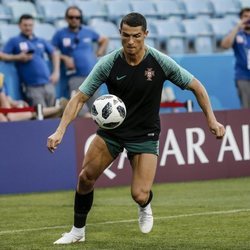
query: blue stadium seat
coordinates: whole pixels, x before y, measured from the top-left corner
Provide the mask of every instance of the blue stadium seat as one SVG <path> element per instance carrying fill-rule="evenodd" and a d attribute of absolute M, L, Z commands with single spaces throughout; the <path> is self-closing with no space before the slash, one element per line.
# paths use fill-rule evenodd
<path fill-rule="evenodd" d="M 56 28 L 56 29 L 60 29 L 68 26 L 68 24 L 66 20 L 64 19 L 59 19 L 55 21 L 54 24 Z"/>
<path fill-rule="evenodd" d="M 120 48 L 121 47 L 121 43 L 120 40 L 116 39 L 110 39 L 108 45 L 106 53 L 109 53 L 116 49 Z"/>
<path fill-rule="evenodd" d="M 186 39 L 184 29 L 180 21 L 171 19 L 169 20 L 157 20 L 150 22 L 149 26 L 151 26 L 151 29 L 153 33 L 157 39 L 160 46 L 167 50 L 169 54 L 181 54 L 185 52 L 187 47 L 186 46 Z"/>
<path fill-rule="evenodd" d="M 241 7 L 241 8 L 250 7 L 250 0 L 239 0 Z"/>
<path fill-rule="evenodd" d="M 182 21 L 186 34 L 189 39 L 189 40 L 193 40 L 196 36 L 212 36 L 212 29 L 207 19 L 199 18 L 195 18 L 197 19 L 186 19 Z"/>
<path fill-rule="evenodd" d="M 107 12 L 104 4 L 103 1 L 97 1 L 91 0 L 89 1 L 77 1 L 77 3 L 76 5 L 82 10 L 84 19 L 87 23 L 89 22 L 91 18 L 99 18 L 103 20 L 106 20 L 107 18 Z"/>
<path fill-rule="evenodd" d="M 9 40 L 9 38 L 10 38 L 19 34 L 20 31 L 17 25 L 15 24 L 3 24 L 1 25 L 0 26 L 0 42 L 1 46 Z"/>
<path fill-rule="evenodd" d="M 97 18 L 94 18 L 90 20 L 89 25 L 100 34 L 107 36 L 107 37 L 116 39 L 120 38 L 119 30 L 117 26 L 113 23 L 109 21 L 104 21 Z"/>
<path fill-rule="evenodd" d="M 211 17 L 213 14 L 213 7 L 210 1 L 211 0 L 201 0 L 203 1 L 195 0 L 182 0 L 182 2 L 185 8 L 185 13 L 186 18 L 195 18 L 201 16 Z"/>
<path fill-rule="evenodd" d="M 214 10 L 214 17 L 224 17 L 224 16 L 232 14 L 232 15 L 236 15 L 239 13 L 241 6 L 240 7 L 240 2 L 237 0 L 210 0 L 213 6 Z"/>
<path fill-rule="evenodd" d="M 157 14 L 156 8 L 153 2 L 149 1 L 134 0 L 130 0 L 131 11 L 132 10 L 134 12 L 138 12 L 146 16 L 147 17 L 155 17 L 155 18 L 159 17 L 158 12 Z"/>
<path fill-rule="evenodd" d="M 173 16 L 174 17 L 180 18 L 180 19 L 184 17 L 185 13 L 183 8 L 179 3 L 178 1 L 168 0 L 158 0 L 154 3 L 158 16 L 159 14 L 160 18 L 164 18 L 165 19 Z"/>
<path fill-rule="evenodd" d="M 210 54 L 214 52 L 215 50 L 215 46 L 213 38 L 209 36 L 199 36 L 195 38 L 194 43 L 194 48 L 196 53 L 203 54 Z"/>
<path fill-rule="evenodd" d="M 108 19 L 111 21 L 118 23 L 118 22 L 121 18 L 123 16 L 131 12 L 131 9 L 129 4 L 127 1 L 123 1 L 117 0 L 116 1 L 110 0 L 111 1 L 106 1 L 105 4 L 107 11 Z"/>
<path fill-rule="evenodd" d="M 11 1 L 5 4 L 11 9 L 11 10 L 13 18 L 13 22 L 18 22 L 19 18 L 22 14 L 28 14 L 32 15 L 35 18 L 40 18 L 36 9 L 36 7 L 33 3 L 29 2 L 19 1 Z"/>
<path fill-rule="evenodd" d="M 184 27 L 183 27 L 182 23 L 176 20 L 171 20 L 155 20 L 149 23 L 152 25 L 155 31 L 154 31 L 157 36 L 159 40 L 164 41 L 170 37 L 178 37 L 182 38 L 185 37 Z"/>
<path fill-rule="evenodd" d="M 167 50 L 166 50 L 169 55 L 174 55 L 185 54 L 187 51 L 186 44 L 184 40 L 179 38 L 174 37 L 170 37 L 169 39 L 168 37 L 167 46 Z"/>
<path fill-rule="evenodd" d="M 34 27 L 34 32 L 36 35 L 45 39 L 48 41 L 52 41 L 51 40 L 56 30 L 55 26 L 51 24 L 47 23 L 36 23 Z"/>
<path fill-rule="evenodd" d="M 121 47 L 120 36 L 118 28 L 115 24 L 109 21 L 106 21 L 95 18 L 96 19 L 91 19 L 89 22 L 89 24 L 94 30 L 100 34 L 108 37 L 109 38 L 109 42 L 107 50 L 107 52 L 110 52 L 117 48 Z"/>
<path fill-rule="evenodd" d="M 37 8 L 38 7 L 40 12 L 43 13 L 44 18 L 46 22 L 50 22 L 52 23 L 56 21 L 58 19 L 63 19 L 65 15 L 65 12 L 67 8 L 67 4 L 64 2 L 57 0 L 47 0 L 43 1 L 39 1 L 37 4 Z"/>
<path fill-rule="evenodd" d="M 1 4 L 0 5 L 0 19 L 1 23 L 3 23 L 10 22 L 12 19 L 12 14 L 10 8 L 8 6 Z"/>
<path fill-rule="evenodd" d="M 217 43 L 221 43 L 220 42 L 225 35 L 233 28 L 234 24 L 228 20 L 227 16 L 226 18 L 212 18 L 208 20 L 212 28 L 215 39 Z"/>
<path fill-rule="evenodd" d="M 156 48 L 158 48 L 158 44 L 155 38 L 156 37 L 148 36 L 145 40 L 145 44 L 147 44 L 149 46 Z"/>

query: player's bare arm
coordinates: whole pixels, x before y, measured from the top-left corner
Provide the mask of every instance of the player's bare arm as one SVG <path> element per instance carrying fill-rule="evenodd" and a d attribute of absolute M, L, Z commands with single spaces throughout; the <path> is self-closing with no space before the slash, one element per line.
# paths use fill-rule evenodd
<path fill-rule="evenodd" d="M 191 90 L 194 94 L 195 95 L 197 100 L 207 119 L 208 125 L 210 129 L 210 130 L 217 138 L 221 138 L 223 137 L 225 133 L 225 129 L 223 125 L 217 121 L 213 111 L 211 107 L 211 104 L 206 90 L 202 84 L 195 78 L 194 78 L 190 84 L 189 84 L 187 89 Z"/>
<path fill-rule="evenodd" d="M 53 153 L 58 146 L 61 142 L 67 127 L 76 117 L 79 112 L 83 106 L 84 104 L 89 98 L 88 96 L 79 91 L 70 99 L 70 100 L 66 107 L 58 127 L 54 133 L 48 137 L 47 144 L 49 151 Z"/>

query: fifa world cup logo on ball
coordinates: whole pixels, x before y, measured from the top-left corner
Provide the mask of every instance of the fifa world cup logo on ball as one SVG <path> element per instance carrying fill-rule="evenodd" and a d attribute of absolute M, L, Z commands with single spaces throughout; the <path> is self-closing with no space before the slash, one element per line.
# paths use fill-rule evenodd
<path fill-rule="evenodd" d="M 108 95 L 103 95 L 96 99 L 93 104 L 92 107 L 91 112 L 92 118 L 100 128 L 107 129 L 113 129 L 121 125 L 124 120 L 126 116 L 126 107 L 123 101 L 115 95 L 107 94 Z"/>

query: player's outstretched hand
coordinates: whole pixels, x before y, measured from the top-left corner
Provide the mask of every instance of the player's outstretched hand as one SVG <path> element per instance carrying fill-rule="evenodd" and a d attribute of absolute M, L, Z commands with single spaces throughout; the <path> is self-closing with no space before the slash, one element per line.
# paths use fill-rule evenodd
<path fill-rule="evenodd" d="M 217 139 L 219 139 L 223 138 L 223 137 L 225 133 L 225 127 L 220 123 L 216 121 L 217 122 L 215 122 L 211 124 L 210 124 L 209 128 L 210 126 L 210 131 L 215 135 Z"/>
<path fill-rule="evenodd" d="M 48 150 L 52 153 L 54 153 L 54 152 L 58 146 L 61 142 L 63 137 L 63 134 L 58 131 L 56 131 L 56 132 L 49 136 L 47 140 L 47 146 Z"/>

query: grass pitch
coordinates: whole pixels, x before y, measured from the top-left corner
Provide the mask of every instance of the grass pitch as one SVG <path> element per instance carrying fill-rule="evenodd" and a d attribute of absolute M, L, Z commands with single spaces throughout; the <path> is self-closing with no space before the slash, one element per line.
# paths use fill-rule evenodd
<path fill-rule="evenodd" d="M 137 223 L 137 208 L 130 196 L 130 187 L 99 189 L 95 190 L 94 204 L 88 218 L 86 242 L 65 246 L 56 246 L 52 243 L 59 238 L 62 233 L 67 231 L 71 228 L 73 216 L 73 205 L 74 191 L 63 192 L 0 196 L 0 250 L 18 249 L 22 250 L 65 249 L 89 249 L 93 250 L 104 249 L 134 250 L 141 249 L 153 250 L 158 249 L 181 249 L 186 250 L 199 249 L 207 249 L 211 250 L 222 249 L 233 250 L 250 249 L 250 178 L 233 179 L 169 184 L 157 184 L 153 185 L 154 198 L 152 204 L 155 221 L 153 231 L 147 235 L 140 233 Z"/>

